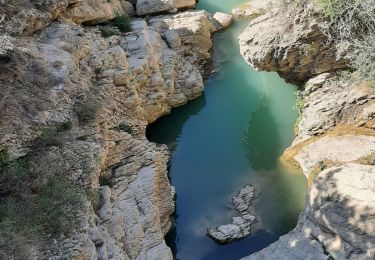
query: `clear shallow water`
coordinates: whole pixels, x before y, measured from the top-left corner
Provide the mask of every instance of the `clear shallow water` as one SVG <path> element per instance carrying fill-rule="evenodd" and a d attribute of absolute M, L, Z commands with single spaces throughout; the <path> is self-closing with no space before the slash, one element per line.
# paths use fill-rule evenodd
<path fill-rule="evenodd" d="M 237 22 L 228 30 L 215 34 L 214 39 L 213 57 L 217 73 L 211 75 L 207 81 L 205 91 L 202 96 L 190 102 L 185 106 L 173 110 L 171 114 L 160 119 L 148 128 L 148 139 L 155 142 L 167 144 L 172 152 L 169 171 L 171 182 L 176 188 L 176 228 L 168 235 L 167 240 L 177 259 L 186 260 L 195 259 L 237 259 L 262 249 L 293 228 L 296 224 L 298 215 L 302 208 L 306 186 L 304 175 L 289 172 L 278 163 L 278 159 L 284 149 L 289 146 L 293 138 L 293 127 L 297 114 L 293 109 L 296 98 L 294 93 L 297 88 L 286 83 L 274 73 L 256 72 L 245 63 L 239 53 L 238 35 L 247 22 Z M 212 226 L 230 223 L 233 212 L 230 198 L 247 183 L 253 184 L 260 193 L 254 208 L 260 217 L 261 226 L 248 237 L 228 245 L 220 245 L 206 236 L 206 229 Z M 242 0 L 230 1 L 200 0 L 197 8 L 211 11 L 221 11 L 228 12 L 243 2 Z"/>

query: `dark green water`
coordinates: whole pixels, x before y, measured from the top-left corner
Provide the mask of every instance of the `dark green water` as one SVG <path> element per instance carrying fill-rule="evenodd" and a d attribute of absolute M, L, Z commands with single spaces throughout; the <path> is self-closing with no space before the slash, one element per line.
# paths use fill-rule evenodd
<path fill-rule="evenodd" d="M 293 137 L 293 127 L 297 114 L 293 109 L 296 99 L 294 86 L 286 83 L 274 73 L 256 72 L 245 63 L 239 53 L 238 35 L 247 22 L 237 22 L 230 28 L 214 35 L 213 58 L 217 72 L 209 77 L 203 95 L 184 106 L 173 110 L 171 114 L 160 119 L 148 128 L 148 139 L 155 142 L 167 144 L 172 152 L 169 171 L 171 182 L 176 188 L 176 228 L 168 235 L 167 240 L 177 259 L 186 260 L 195 259 L 236 259 L 260 250 L 276 240 L 294 227 L 302 207 L 307 184 L 303 175 L 292 173 L 280 166 L 278 159 L 284 149 L 291 144 Z M 253 184 L 260 193 L 255 209 L 263 225 L 248 237 L 227 245 L 219 245 L 206 236 L 206 229 L 212 226 L 230 223 L 233 212 L 231 205 L 231 196 L 247 183 Z M 244 1 L 240 0 L 217 3 L 213 0 L 200 0 L 198 8 L 210 11 L 228 11 Z"/>

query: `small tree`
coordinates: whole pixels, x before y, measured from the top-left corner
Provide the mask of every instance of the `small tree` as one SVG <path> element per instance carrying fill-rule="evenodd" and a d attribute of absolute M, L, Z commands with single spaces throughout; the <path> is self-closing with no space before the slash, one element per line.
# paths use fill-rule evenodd
<path fill-rule="evenodd" d="M 123 15 L 119 15 L 115 18 L 114 22 L 119 30 L 122 32 L 130 32 L 132 29 L 131 24 L 131 20 L 129 16 Z"/>

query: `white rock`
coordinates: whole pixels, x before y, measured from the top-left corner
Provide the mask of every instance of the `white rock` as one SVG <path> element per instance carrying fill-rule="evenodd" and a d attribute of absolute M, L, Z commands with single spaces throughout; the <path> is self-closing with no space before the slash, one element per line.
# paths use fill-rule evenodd
<path fill-rule="evenodd" d="M 154 13 L 158 13 L 168 11 L 175 9 L 190 7 L 194 7 L 195 5 L 195 0 L 137 0 L 136 9 L 137 14 L 140 15 L 150 14 Z"/>
<path fill-rule="evenodd" d="M 233 20 L 233 19 L 232 15 L 227 14 L 219 12 L 217 12 L 213 14 L 210 20 L 212 23 L 216 31 L 226 28 L 230 26 Z"/>

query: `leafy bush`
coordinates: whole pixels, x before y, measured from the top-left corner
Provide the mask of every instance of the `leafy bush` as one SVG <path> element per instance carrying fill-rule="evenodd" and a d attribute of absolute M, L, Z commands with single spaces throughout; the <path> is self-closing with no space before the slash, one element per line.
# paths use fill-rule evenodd
<path fill-rule="evenodd" d="M 130 32 L 132 30 L 131 23 L 131 18 L 129 16 L 123 15 L 119 15 L 114 19 L 114 23 L 121 32 Z"/>
<path fill-rule="evenodd" d="M 20 248 L 24 251 L 37 240 L 38 236 L 43 235 L 54 235 L 63 234 L 68 235 L 79 226 L 79 217 L 77 216 L 79 209 L 83 207 L 82 195 L 77 187 L 69 181 L 64 176 L 54 176 L 37 190 L 28 189 L 18 190 L 13 190 L 11 194 L 0 199 L 0 232 L 4 240 L 0 242 L 0 247 L 5 255 L 16 255 L 20 256 Z M 17 180 L 25 185 L 24 174 L 23 177 Z M 11 244 L 9 241 L 15 241 Z"/>
<path fill-rule="evenodd" d="M 1 151 L 0 152 L 0 167 L 2 167 L 2 166 L 7 164 L 10 160 L 10 158 L 9 153 L 7 148 L 5 148 Z"/>
<path fill-rule="evenodd" d="M 352 66 L 357 72 L 360 79 L 375 81 L 375 5 L 373 0 L 348 0 L 315 0 L 317 5 L 322 12 L 325 18 L 329 21 L 327 25 L 326 32 L 328 39 L 342 45 L 350 46 L 351 50 L 349 54 Z"/>
<path fill-rule="evenodd" d="M 101 35 L 103 38 L 107 38 L 114 35 L 118 35 L 120 34 L 119 31 L 114 28 L 106 27 L 102 27 L 99 29 L 101 33 Z"/>
<path fill-rule="evenodd" d="M 328 42 L 335 42 L 338 47 L 342 47 L 348 51 L 348 57 L 351 62 L 351 66 L 355 71 L 353 79 L 360 81 L 370 81 L 375 82 L 375 7 L 374 0 L 282 0 L 278 1 L 274 1 L 277 7 L 296 15 L 301 9 L 310 9 L 310 15 L 319 19 L 327 21 L 325 31 L 328 38 Z M 317 8 L 313 10 L 314 4 Z"/>
<path fill-rule="evenodd" d="M 31 162 L 30 164 L 29 159 L 30 158 L 25 157 L 10 161 L 5 162 L 0 165 L 0 195 L 18 194 L 23 191 L 27 192 L 27 179 L 26 177 L 31 166 Z"/>
<path fill-rule="evenodd" d="M 133 128 L 130 126 L 126 124 L 122 123 L 123 124 L 120 124 L 112 129 L 115 129 L 117 131 L 122 131 L 126 132 L 130 134 L 133 134 Z"/>
<path fill-rule="evenodd" d="M 46 129 L 42 132 L 38 139 L 35 140 L 33 147 L 34 149 L 38 149 L 50 146 L 58 146 L 62 144 L 61 135 L 62 132 L 70 130 L 73 126 L 71 121 L 67 121 L 67 122 L 62 123 L 58 126 Z"/>
<path fill-rule="evenodd" d="M 86 99 L 84 102 L 76 104 L 76 110 L 79 122 L 83 124 L 85 124 L 89 123 L 95 119 L 98 111 L 102 106 L 102 104 L 99 99 L 92 94 L 90 94 Z"/>
<path fill-rule="evenodd" d="M 99 175 L 99 182 L 100 186 L 107 186 L 112 187 L 113 185 L 113 184 L 109 176 L 105 175 L 101 175 L 100 177 Z"/>

